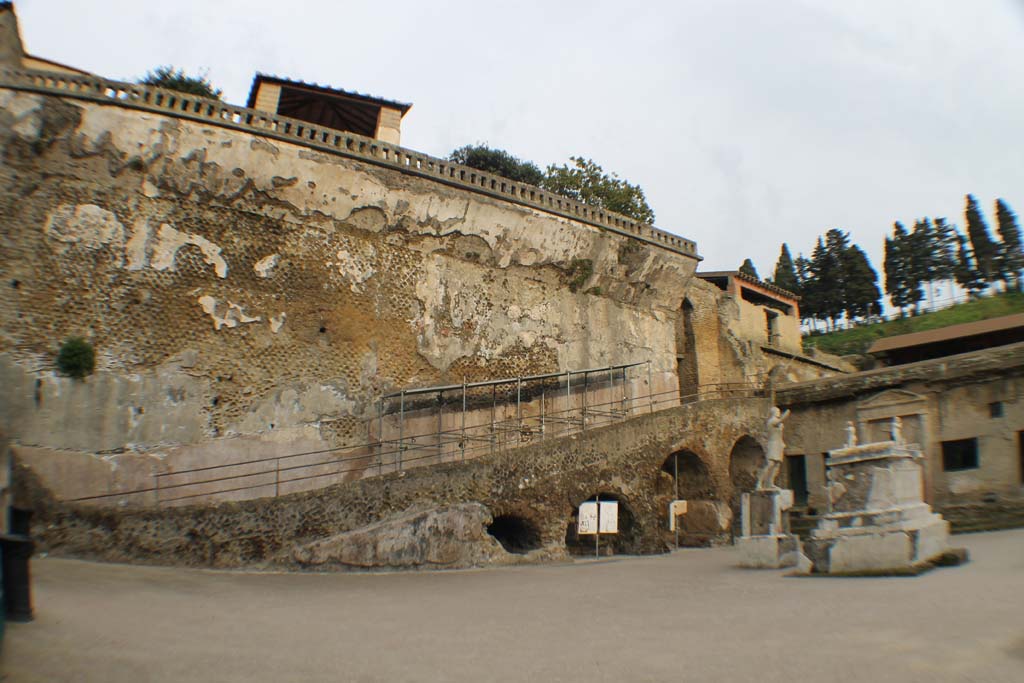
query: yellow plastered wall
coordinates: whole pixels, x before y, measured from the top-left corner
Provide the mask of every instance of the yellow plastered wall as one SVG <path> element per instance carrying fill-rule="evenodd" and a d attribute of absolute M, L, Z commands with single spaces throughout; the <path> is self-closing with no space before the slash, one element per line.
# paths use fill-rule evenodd
<path fill-rule="evenodd" d="M 387 107 L 381 107 L 379 115 L 375 137 L 380 140 L 393 144 L 400 144 L 400 129 L 402 116 L 400 110 Z"/>
<path fill-rule="evenodd" d="M 276 114 L 281 92 L 281 86 L 276 84 L 261 83 L 257 92 L 254 105 L 255 109 Z"/>

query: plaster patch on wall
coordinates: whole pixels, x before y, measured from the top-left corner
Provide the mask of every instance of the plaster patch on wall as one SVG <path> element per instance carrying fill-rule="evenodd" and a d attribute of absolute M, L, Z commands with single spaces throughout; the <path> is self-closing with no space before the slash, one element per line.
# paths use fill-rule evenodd
<path fill-rule="evenodd" d="M 41 112 L 43 100 L 43 96 L 5 91 L 0 98 L 0 108 L 10 113 L 14 119 L 14 123 L 10 128 L 22 139 L 30 141 L 38 138 L 42 128 L 42 119 Z"/>
<path fill-rule="evenodd" d="M 339 250 L 336 255 L 338 260 L 335 264 L 343 278 L 348 282 L 351 291 L 358 293 L 362 290 L 362 284 L 375 274 L 371 261 L 376 255 L 376 251 L 372 246 L 367 249 L 362 260 L 348 250 Z"/>
<path fill-rule="evenodd" d="M 60 205 L 52 213 L 43 231 L 52 239 L 69 244 L 76 243 L 93 250 L 109 245 L 120 247 L 124 242 L 124 227 L 114 213 L 93 204 L 82 204 L 78 205 Z"/>
<path fill-rule="evenodd" d="M 286 312 L 281 312 L 278 316 L 269 318 L 269 321 L 271 332 L 275 334 L 280 330 L 284 323 L 286 318 Z"/>
<path fill-rule="evenodd" d="M 168 270 L 174 270 L 174 262 L 178 250 L 187 245 L 193 245 L 199 248 L 203 254 L 205 263 L 213 266 L 218 277 L 225 278 L 228 270 L 227 264 L 221 255 L 221 247 L 201 236 L 176 230 L 168 224 L 164 223 L 160 227 L 157 233 L 157 241 L 153 247 L 152 258 L 150 264 L 152 268 L 159 271 Z"/>
<path fill-rule="evenodd" d="M 270 278 L 280 259 L 280 255 L 276 253 L 264 257 L 254 264 L 254 272 L 261 278 Z"/>
<path fill-rule="evenodd" d="M 198 302 L 203 309 L 213 320 L 215 329 L 219 330 L 223 327 L 234 328 L 241 324 L 261 321 L 261 316 L 250 317 L 246 315 L 242 307 L 231 302 L 219 303 L 213 296 L 205 295 L 198 298 Z"/>
<path fill-rule="evenodd" d="M 126 265 L 127 269 L 135 271 L 143 269 L 146 265 L 148 257 L 146 252 L 152 231 L 146 218 L 140 218 L 135 221 L 132 233 L 125 247 Z"/>

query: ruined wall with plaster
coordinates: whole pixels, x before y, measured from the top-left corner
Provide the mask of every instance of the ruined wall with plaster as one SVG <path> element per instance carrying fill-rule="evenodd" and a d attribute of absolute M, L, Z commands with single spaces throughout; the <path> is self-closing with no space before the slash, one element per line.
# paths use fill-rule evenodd
<path fill-rule="evenodd" d="M 0 211 L 5 229 L 0 251 L 0 375 L 5 389 L 0 406 L 16 452 L 25 461 L 46 461 L 54 477 L 92 476 L 99 491 L 144 480 L 160 467 L 177 469 L 366 441 L 364 419 L 374 415 L 374 398 L 391 389 L 652 360 L 655 390 L 675 387 L 675 322 L 696 259 L 578 221 L 323 151 L 203 123 L 88 101 L 0 89 Z M 72 334 L 89 338 L 98 354 L 97 372 L 82 382 L 58 376 L 53 363 L 59 344 Z"/>
<path fill-rule="evenodd" d="M 694 278 L 685 296 L 693 307 L 689 323 L 694 337 L 693 350 L 696 356 L 696 373 L 700 385 L 707 387 L 719 384 L 753 383 L 764 387 L 770 376 L 775 384 L 804 381 L 850 372 L 854 367 L 838 358 L 804 355 L 798 344 L 789 343 L 785 349 L 777 349 L 768 345 L 764 320 L 764 308 L 738 298 L 699 278 Z M 676 336 L 685 335 L 686 331 L 682 324 Z M 760 326 L 752 324 L 750 320 L 760 320 Z M 791 338 L 794 332 L 790 330 L 787 338 Z M 791 321 L 796 318 L 781 317 Z"/>

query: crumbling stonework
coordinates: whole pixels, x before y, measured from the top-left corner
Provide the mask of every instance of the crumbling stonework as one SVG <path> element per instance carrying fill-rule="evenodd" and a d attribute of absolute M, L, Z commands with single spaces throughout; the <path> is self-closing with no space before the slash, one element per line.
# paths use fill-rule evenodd
<path fill-rule="evenodd" d="M 138 471 L 135 487 L 148 483 L 154 464 L 183 468 L 243 459 L 248 451 L 277 454 L 363 442 L 376 397 L 392 389 L 651 360 L 657 388 L 676 386 L 674 321 L 697 258 L 551 213 L 302 146 L 189 120 L 81 100 L 0 88 L 0 215 L 4 216 L 5 240 L 0 246 L 0 278 L 9 295 L 0 298 L 0 376 L 9 390 L 0 402 L 22 461 L 51 462 L 40 470 L 60 494 L 81 495 L 131 487 L 128 472 Z M 56 376 L 54 354 L 64 337 L 85 335 L 97 347 L 98 372 L 81 383 Z M 572 263 L 591 265 L 582 284 Z M 89 477 L 69 476 L 75 461 Z M 98 485 L 82 491 L 83 479 Z"/>
<path fill-rule="evenodd" d="M 453 564 L 516 561 L 501 554 L 478 533 L 488 515 L 520 517 L 539 533 L 534 559 L 564 557 L 577 505 L 595 495 L 619 500 L 621 533 L 613 543 L 613 553 L 648 553 L 664 551 L 674 539 L 666 518 L 674 487 L 663 466 L 669 455 L 684 450 L 701 459 L 711 481 L 706 490 L 711 501 L 727 501 L 733 496 L 729 458 L 736 442 L 749 437 L 761 438 L 768 405 L 762 398 L 703 402 L 672 408 L 579 434 L 477 459 L 409 470 L 277 498 L 155 510 L 77 505 L 56 501 L 30 469 L 21 464 L 15 470 L 18 504 L 35 510 L 33 532 L 41 548 L 53 554 L 117 561 L 220 567 L 402 567 L 407 553 L 430 553 L 432 528 L 449 541 L 457 531 L 470 541 L 464 555 L 440 554 Z M 444 510 L 471 510 L 460 521 L 426 522 L 447 516 Z M 414 518 L 427 536 L 412 529 L 399 530 Z M 394 552 L 381 550 L 380 543 L 393 544 Z"/>

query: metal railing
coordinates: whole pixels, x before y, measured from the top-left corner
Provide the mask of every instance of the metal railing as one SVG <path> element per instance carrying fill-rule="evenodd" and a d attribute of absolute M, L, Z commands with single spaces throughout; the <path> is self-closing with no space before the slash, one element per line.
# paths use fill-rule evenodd
<path fill-rule="evenodd" d="M 379 416 L 367 421 L 367 431 L 379 430 L 374 438 L 360 444 L 274 456 L 153 474 L 153 486 L 75 498 L 68 502 L 85 502 L 115 499 L 119 502 L 158 506 L 270 497 L 320 488 L 334 483 L 396 472 L 415 467 L 463 461 L 593 429 L 679 405 L 705 400 L 758 397 L 766 394 L 759 381 L 702 385 L 692 394 L 682 396 L 678 389 L 651 393 L 650 363 L 405 391 L 381 398 Z M 434 419 L 443 424 L 440 413 L 424 413 L 425 407 L 383 415 L 386 399 L 420 396 L 440 392 L 458 392 L 462 398 L 462 409 L 451 414 L 458 426 L 417 433 L 406 432 L 408 424 Z M 497 402 L 497 387 L 515 385 L 518 401 Z M 479 401 L 479 389 L 492 389 L 490 409 Z M 634 375 L 637 369 L 647 368 L 646 383 Z M 572 375 L 584 375 L 584 379 L 573 390 Z M 630 395 L 637 385 L 648 387 L 648 392 Z M 589 379 L 594 374 L 602 374 L 600 381 Z M 627 376 L 634 369 L 633 380 Z M 529 389 L 524 401 L 524 387 Z"/>

